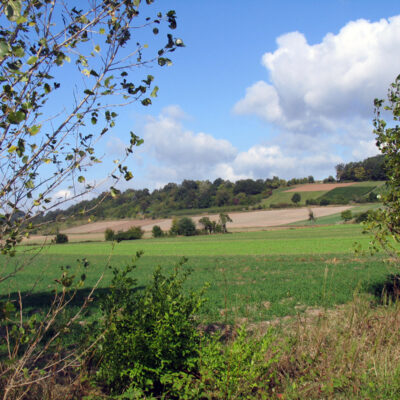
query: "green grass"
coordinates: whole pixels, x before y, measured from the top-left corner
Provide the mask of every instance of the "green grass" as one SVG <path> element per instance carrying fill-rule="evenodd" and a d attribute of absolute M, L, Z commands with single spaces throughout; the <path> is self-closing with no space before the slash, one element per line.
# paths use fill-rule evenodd
<path fill-rule="evenodd" d="M 299 191 L 293 192 L 287 192 L 293 188 L 289 187 L 285 187 L 274 190 L 272 195 L 266 199 L 263 200 L 261 204 L 266 207 L 268 207 L 272 204 L 286 203 L 293 204 L 291 200 L 295 192 L 301 194 L 301 200 L 299 205 L 305 205 L 306 200 L 315 199 L 327 193 L 327 191 L 303 192 L 301 192 L 301 188 L 299 188 Z"/>
<path fill-rule="evenodd" d="M 207 292 L 208 304 L 200 318 L 208 322 L 233 321 L 238 318 L 247 318 L 254 321 L 292 315 L 312 307 L 330 307 L 350 301 L 355 290 L 372 292 L 384 282 L 386 275 L 394 269 L 386 266 L 380 257 L 357 259 L 352 252 L 355 240 L 367 247 L 369 238 L 361 234 L 361 227 L 357 225 L 340 225 L 336 226 L 241 233 L 222 235 L 176 238 L 153 239 L 123 242 L 112 247 L 110 243 L 90 243 L 55 245 L 43 250 L 15 279 L 11 279 L 0 285 L 0 294 L 15 293 L 19 290 L 26 292 L 32 289 L 36 295 L 28 302 L 33 309 L 50 301 L 52 283 L 61 274 L 60 265 L 79 276 L 83 271 L 77 267 L 76 259 L 85 257 L 91 262 L 86 272 L 87 276 L 86 286 L 91 287 L 103 271 L 105 275 L 100 287 L 105 288 L 111 279 L 111 272 L 107 265 L 123 265 L 129 262 L 137 250 L 144 250 L 144 256 L 139 260 L 134 274 L 140 287 L 147 283 L 155 266 L 159 265 L 170 271 L 183 255 L 189 258 L 185 267 L 193 271 L 187 283 L 188 287 L 199 288 L 209 281 L 210 287 Z M 13 259 L 1 258 L 0 262 L 7 261 L 9 269 L 29 256 L 32 247 L 21 248 L 20 253 Z M 96 310 L 92 310 L 92 318 L 96 318 Z M 98 295 L 105 295 L 102 288 Z"/>
<path fill-rule="evenodd" d="M 347 202 L 359 198 L 363 197 L 375 189 L 376 186 L 370 185 L 351 185 L 353 186 L 342 187 L 338 187 L 326 193 L 318 199 L 326 199 L 333 203 L 334 202 Z"/>
<path fill-rule="evenodd" d="M 307 220 L 298 221 L 288 224 L 288 226 L 310 226 L 327 225 L 331 225 L 343 223 L 343 220 L 340 213 L 335 213 L 337 214 L 333 214 L 317 218 L 315 222 L 311 222 Z M 380 203 L 370 203 L 358 206 L 354 206 L 350 209 L 353 215 L 370 210 L 374 210 L 379 208 L 383 205 Z"/>

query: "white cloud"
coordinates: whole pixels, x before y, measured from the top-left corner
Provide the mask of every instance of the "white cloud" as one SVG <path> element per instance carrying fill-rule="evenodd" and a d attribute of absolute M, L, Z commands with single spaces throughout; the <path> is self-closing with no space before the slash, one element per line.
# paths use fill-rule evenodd
<path fill-rule="evenodd" d="M 184 128 L 181 121 L 185 114 L 176 106 L 167 108 L 156 118 L 150 118 L 144 128 L 144 138 L 145 142 L 143 150 L 153 155 L 158 162 L 165 168 L 162 175 L 166 174 L 175 179 L 185 178 L 189 176 L 193 178 L 208 178 L 212 172 L 216 165 L 232 161 L 237 154 L 237 150 L 228 140 L 222 139 L 217 139 L 211 135 L 203 132 L 195 133 Z M 160 175 L 161 170 L 157 169 L 157 175 Z M 171 174 L 171 167 L 175 172 Z"/>
<path fill-rule="evenodd" d="M 233 111 L 238 114 L 253 114 L 275 125 L 282 130 L 310 135 L 337 134 L 342 132 L 350 134 L 372 118 L 373 98 L 385 96 L 387 87 L 400 71 L 400 59 L 397 54 L 400 44 L 400 15 L 373 23 L 362 19 L 349 23 L 342 28 L 338 34 L 327 34 L 319 44 L 310 45 L 302 33 L 294 32 L 283 35 L 277 39 L 278 50 L 263 55 L 262 62 L 269 74 L 269 82 L 258 81 L 246 90 L 245 97 L 236 103 Z M 371 134 L 371 129 L 363 133 L 363 140 L 368 139 Z M 348 130 L 350 124 L 354 129 Z"/>
<path fill-rule="evenodd" d="M 73 195 L 72 191 L 67 189 L 62 189 L 58 191 L 54 194 L 54 199 L 59 200 L 65 200 L 70 199 Z"/>
<path fill-rule="evenodd" d="M 376 145 L 375 140 L 367 141 L 361 140 L 359 143 L 358 147 L 354 149 L 352 153 L 353 157 L 357 160 L 361 160 L 365 158 L 377 155 L 379 151 Z"/>

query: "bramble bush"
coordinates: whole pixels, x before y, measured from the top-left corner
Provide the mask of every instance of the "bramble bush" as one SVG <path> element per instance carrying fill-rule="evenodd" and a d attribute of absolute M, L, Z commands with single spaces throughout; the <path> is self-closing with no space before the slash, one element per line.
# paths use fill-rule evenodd
<path fill-rule="evenodd" d="M 113 241 L 115 237 L 115 233 L 113 229 L 107 228 L 105 232 L 105 240 L 108 241 Z"/>
<path fill-rule="evenodd" d="M 183 286 L 190 272 L 183 267 L 185 259 L 178 263 L 172 274 L 165 276 L 159 267 L 155 270 L 151 282 L 143 291 L 139 291 L 136 281 L 130 276 L 135 267 L 134 263 L 142 253 L 138 253 L 132 263 L 123 269 L 114 268 L 110 292 L 103 301 L 101 308 L 103 315 L 102 329 L 105 333 L 97 354 L 98 360 L 97 380 L 112 395 L 117 395 L 128 391 L 135 394 L 136 398 L 143 398 L 149 394 L 155 395 L 168 392 L 171 382 L 171 376 L 179 372 L 191 373 L 197 369 L 200 339 L 195 316 L 204 302 L 203 295 L 204 289 L 198 292 L 184 290 Z"/>
<path fill-rule="evenodd" d="M 144 232 L 141 227 L 131 227 L 130 229 L 124 232 L 118 232 L 118 233 L 114 235 L 114 239 L 118 242 L 125 240 L 137 240 L 142 238 L 144 233 Z"/>
<path fill-rule="evenodd" d="M 61 233 L 57 233 L 57 234 L 55 238 L 55 243 L 58 244 L 68 243 L 68 236 L 65 234 Z"/>

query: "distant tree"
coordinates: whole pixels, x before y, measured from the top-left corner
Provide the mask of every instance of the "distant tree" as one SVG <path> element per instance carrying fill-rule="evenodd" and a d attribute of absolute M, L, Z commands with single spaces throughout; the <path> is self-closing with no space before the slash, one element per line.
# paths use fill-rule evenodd
<path fill-rule="evenodd" d="M 315 181 L 313 176 L 311 175 L 309 176 L 308 177 L 308 183 L 314 183 Z"/>
<path fill-rule="evenodd" d="M 329 177 L 324 179 L 323 182 L 324 183 L 333 183 L 335 182 L 335 178 L 331 175 Z"/>
<path fill-rule="evenodd" d="M 162 230 L 160 226 L 156 225 L 154 225 L 152 229 L 152 236 L 155 238 L 163 237 L 164 236 L 164 232 Z"/>
<path fill-rule="evenodd" d="M 341 212 L 341 218 L 346 222 L 350 221 L 353 218 L 351 210 L 345 210 Z"/>
<path fill-rule="evenodd" d="M 67 243 L 68 241 L 68 236 L 65 234 L 61 233 L 57 233 L 56 237 L 55 238 L 55 243 L 60 244 Z"/>
<path fill-rule="evenodd" d="M 191 218 L 187 217 L 182 217 L 178 222 L 178 233 L 179 235 L 188 236 L 192 236 L 196 234 L 196 227 L 194 222 Z"/>
<path fill-rule="evenodd" d="M 291 201 L 297 205 L 301 200 L 301 195 L 298 193 L 294 193 L 291 199 Z"/>
<path fill-rule="evenodd" d="M 209 233 L 211 234 L 213 230 L 213 225 L 209 217 L 202 217 L 199 221 L 199 222 L 203 227 L 204 231 Z"/>
<path fill-rule="evenodd" d="M 228 222 L 232 222 L 232 220 L 228 214 L 220 213 L 219 217 L 220 221 L 221 228 L 223 233 L 228 233 L 226 225 Z"/>
<path fill-rule="evenodd" d="M 308 219 L 309 221 L 314 223 L 316 220 L 315 216 L 314 215 L 313 211 L 310 207 L 308 210 L 308 215 L 309 215 Z"/>
<path fill-rule="evenodd" d="M 107 228 L 105 232 L 105 240 L 108 241 L 113 241 L 114 239 L 115 234 L 114 230 L 113 230 L 109 228 Z"/>

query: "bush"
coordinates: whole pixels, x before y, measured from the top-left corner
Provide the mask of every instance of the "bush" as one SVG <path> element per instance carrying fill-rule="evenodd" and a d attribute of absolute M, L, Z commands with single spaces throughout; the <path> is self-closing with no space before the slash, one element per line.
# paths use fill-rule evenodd
<path fill-rule="evenodd" d="M 98 376 L 99 383 L 105 386 L 111 394 L 120 394 L 126 392 L 135 393 L 136 398 L 145 398 L 149 394 L 155 396 L 167 392 L 174 379 L 174 374 L 184 371 L 189 373 L 197 369 L 200 339 L 195 316 L 203 302 L 203 292 L 190 292 L 182 288 L 190 272 L 182 268 L 184 259 L 169 276 L 164 276 L 158 266 L 149 285 L 142 291 L 135 290 L 136 281 L 129 276 L 135 267 L 131 265 L 122 270 L 114 268 L 110 294 L 105 299 L 101 307 L 104 316 L 101 331 L 105 332 L 97 354 L 99 363 Z"/>
<path fill-rule="evenodd" d="M 122 232 L 118 232 L 114 237 L 114 239 L 118 242 L 125 240 L 134 240 L 141 239 L 144 233 L 144 232 L 141 227 L 133 227 L 128 230 L 129 231 Z"/>
<path fill-rule="evenodd" d="M 301 195 L 298 193 L 294 193 L 291 199 L 291 201 L 297 205 L 301 200 Z"/>
<path fill-rule="evenodd" d="M 108 241 L 113 241 L 115 237 L 115 233 L 113 229 L 107 228 L 105 232 L 105 240 Z"/>
<path fill-rule="evenodd" d="M 67 235 L 62 233 L 58 233 L 55 238 L 55 242 L 58 244 L 68 243 L 68 237 Z"/>
<path fill-rule="evenodd" d="M 270 208 L 274 209 L 287 208 L 293 208 L 294 206 L 294 204 L 282 202 L 283 203 L 274 203 L 270 204 Z"/>
<path fill-rule="evenodd" d="M 353 216 L 352 217 L 352 213 L 351 210 L 345 210 L 341 212 L 341 218 L 346 222 L 351 220 Z"/>
<path fill-rule="evenodd" d="M 305 203 L 307 205 L 318 205 L 321 203 L 316 199 L 307 199 Z"/>
<path fill-rule="evenodd" d="M 367 212 L 362 212 L 355 215 L 355 222 L 357 223 L 366 222 L 368 220 L 370 213 L 370 211 L 365 211 Z"/>
<path fill-rule="evenodd" d="M 320 200 L 319 204 L 322 206 L 326 206 L 330 204 L 330 201 L 327 199 L 324 198 Z"/>
<path fill-rule="evenodd" d="M 164 236 L 164 232 L 162 230 L 160 226 L 156 225 L 154 227 L 153 225 L 152 232 L 152 236 L 155 238 L 163 237 Z"/>
<path fill-rule="evenodd" d="M 181 235 L 188 236 L 192 236 L 196 234 L 196 227 L 194 222 L 191 218 L 187 217 L 184 217 L 179 220 L 177 225 L 178 229 L 178 234 Z"/>

